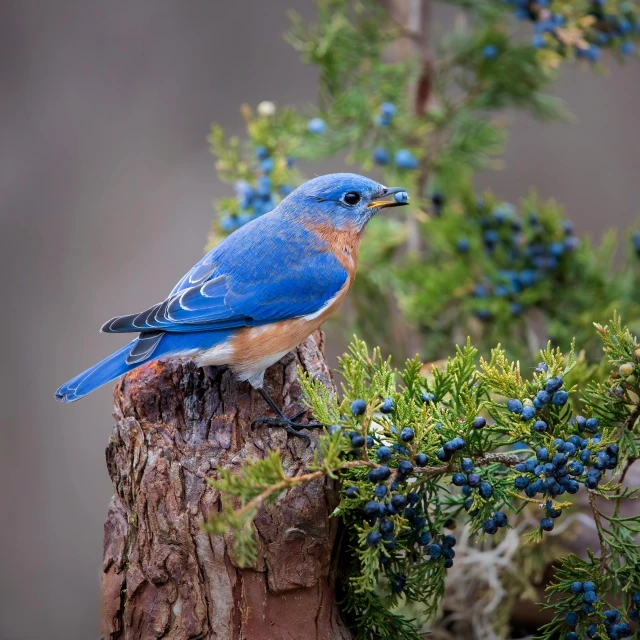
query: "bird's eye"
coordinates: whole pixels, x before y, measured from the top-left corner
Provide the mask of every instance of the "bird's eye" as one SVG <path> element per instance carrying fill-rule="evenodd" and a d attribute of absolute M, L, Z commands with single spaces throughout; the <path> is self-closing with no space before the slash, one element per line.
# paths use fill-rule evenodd
<path fill-rule="evenodd" d="M 356 192 L 351 191 L 346 193 L 343 198 L 343 200 L 347 205 L 351 206 L 355 205 L 359 202 L 361 198 L 360 194 Z"/>

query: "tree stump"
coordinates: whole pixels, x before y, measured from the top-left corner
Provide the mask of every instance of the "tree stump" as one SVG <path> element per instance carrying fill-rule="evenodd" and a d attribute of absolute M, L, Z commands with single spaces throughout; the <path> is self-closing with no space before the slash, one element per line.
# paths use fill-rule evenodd
<path fill-rule="evenodd" d="M 209 514 L 223 508 L 221 496 L 205 480 L 217 477 L 218 469 L 238 469 L 245 460 L 264 457 L 270 447 L 280 452 L 287 475 L 303 474 L 317 447 L 318 433 L 311 431 L 311 445 L 279 428 L 251 427 L 252 419 L 270 412 L 263 400 L 247 383 L 237 383 L 226 367 L 197 368 L 192 362 L 179 359 L 153 362 L 125 376 L 115 389 L 115 428 L 106 452 L 107 466 L 115 489 L 105 523 L 101 623 L 104 640 L 190 639 L 233 640 L 346 640 L 352 637 L 341 620 L 335 601 L 338 520 L 328 517 L 338 501 L 335 484 L 325 479 L 287 491 L 274 507 L 262 508 L 255 523 L 260 547 L 255 566 L 240 569 L 234 560 L 232 535 L 212 537 L 201 529 Z M 324 337 L 318 332 L 268 370 L 264 381 L 270 394 L 289 415 L 303 408 L 296 370 L 297 364 L 336 392 L 322 350 Z"/>

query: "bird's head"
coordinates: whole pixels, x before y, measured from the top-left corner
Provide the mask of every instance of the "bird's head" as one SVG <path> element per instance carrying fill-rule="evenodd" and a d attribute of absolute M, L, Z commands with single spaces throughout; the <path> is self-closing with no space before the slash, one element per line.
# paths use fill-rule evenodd
<path fill-rule="evenodd" d="M 404 201 L 397 201 L 393 198 L 394 194 L 404 192 L 403 188 L 388 188 L 368 178 L 356 174 L 346 173 L 337 173 L 317 177 L 303 184 L 286 197 L 278 207 L 283 215 L 299 220 L 303 218 L 312 223 L 331 225 L 339 230 L 355 229 L 359 232 L 380 209 L 408 204 Z"/>

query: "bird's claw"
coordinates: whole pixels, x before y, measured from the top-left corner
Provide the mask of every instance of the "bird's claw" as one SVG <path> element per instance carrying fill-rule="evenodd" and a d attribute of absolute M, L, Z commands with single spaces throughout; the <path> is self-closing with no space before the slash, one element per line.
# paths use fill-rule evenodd
<path fill-rule="evenodd" d="M 297 413 L 289 418 L 289 420 L 293 422 L 299 418 L 307 412 L 307 409 L 303 409 Z"/>
<path fill-rule="evenodd" d="M 257 424 L 265 424 L 271 427 L 282 427 L 286 429 L 288 433 L 306 440 L 309 445 L 310 439 L 308 435 L 300 432 L 303 429 L 324 428 L 324 425 L 317 423 L 301 424 L 294 421 L 305 413 L 306 413 L 306 409 L 299 412 L 290 418 L 287 418 L 286 416 L 274 418 L 262 416 L 255 419 L 252 423 L 252 428 Z"/>

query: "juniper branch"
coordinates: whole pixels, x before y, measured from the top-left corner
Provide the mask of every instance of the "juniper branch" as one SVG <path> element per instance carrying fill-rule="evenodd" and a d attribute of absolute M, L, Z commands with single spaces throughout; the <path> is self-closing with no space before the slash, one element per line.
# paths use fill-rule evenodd
<path fill-rule="evenodd" d="M 600 551 L 601 561 L 599 569 L 599 574 L 602 575 L 607 567 L 607 544 L 604 536 L 602 523 L 599 511 L 596 504 L 596 495 L 594 491 L 589 490 L 588 495 L 588 499 L 596 527 L 600 545 Z"/>

